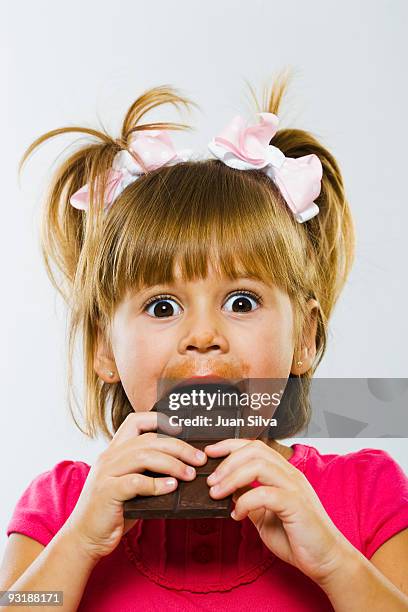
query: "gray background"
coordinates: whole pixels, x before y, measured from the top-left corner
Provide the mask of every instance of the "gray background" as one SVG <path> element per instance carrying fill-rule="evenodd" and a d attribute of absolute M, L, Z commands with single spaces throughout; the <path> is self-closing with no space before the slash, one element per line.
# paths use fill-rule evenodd
<path fill-rule="evenodd" d="M 140 2 L 72 1 L 63 3 L 47 1 L 4 3 L 0 58 L 3 89 L 1 104 L 2 231 L 1 372 L 3 405 L 1 412 L 0 483 L 3 494 L 0 509 L 0 548 L 6 544 L 5 529 L 17 500 L 32 478 L 64 459 L 92 462 L 106 444 L 103 440 L 89 441 L 75 428 L 67 412 L 65 384 L 65 310 L 48 281 L 40 258 L 38 228 L 40 201 L 54 160 L 77 136 L 61 137 L 43 147 L 27 165 L 19 186 L 16 167 L 25 147 L 41 133 L 65 125 L 79 124 L 97 127 L 98 116 L 116 138 L 122 118 L 132 100 L 149 86 L 171 83 L 200 104 L 202 111 L 179 115 L 171 105 L 149 114 L 148 119 L 191 122 L 197 131 L 175 136 L 176 145 L 205 151 L 207 142 L 235 112 L 246 114 L 249 109 L 245 77 L 258 89 L 283 66 L 294 66 L 295 75 L 281 112 L 281 125 L 309 129 L 332 151 L 341 166 L 356 225 L 358 242 L 355 266 L 331 320 L 328 351 L 316 375 L 323 377 L 408 377 L 406 350 L 407 332 L 406 247 L 406 156 L 407 126 L 406 47 L 407 5 L 406 1 L 266 1 Z M 315 439 L 301 439 L 325 452 L 344 453 L 368 447 L 385 449 L 408 471 L 408 453 L 405 439 Z"/>

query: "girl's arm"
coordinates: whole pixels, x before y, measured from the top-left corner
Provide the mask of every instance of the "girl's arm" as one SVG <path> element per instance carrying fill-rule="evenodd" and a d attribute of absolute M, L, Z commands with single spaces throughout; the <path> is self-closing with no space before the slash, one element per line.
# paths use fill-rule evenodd
<path fill-rule="evenodd" d="M 344 557 L 332 574 L 319 584 L 329 598 L 336 612 L 350 612 L 364 610 L 369 610 L 373 612 L 388 610 L 395 612 L 408 612 L 408 595 L 398 588 L 365 557 L 356 549 L 352 549 L 350 554 Z M 394 537 L 393 548 L 395 553 L 390 559 L 390 566 L 392 563 L 392 557 L 394 566 L 406 563 L 406 532 Z M 400 537 L 401 544 L 397 543 Z M 389 551 L 392 555 L 391 546 Z M 405 552 L 401 556 L 401 551 Z"/>
<path fill-rule="evenodd" d="M 11 591 L 63 591 L 63 612 L 75 612 L 78 607 L 91 572 L 99 560 L 86 552 L 74 533 L 63 527 L 40 553 L 11 587 L 3 584 L 3 591 L 6 587 Z M 51 609 L 55 610 L 55 606 L 42 606 L 41 609 Z M 2 607 L 2 610 L 14 610 L 14 606 Z M 24 607 L 29 610 L 37 610 L 39 606 L 31 607 Z"/>

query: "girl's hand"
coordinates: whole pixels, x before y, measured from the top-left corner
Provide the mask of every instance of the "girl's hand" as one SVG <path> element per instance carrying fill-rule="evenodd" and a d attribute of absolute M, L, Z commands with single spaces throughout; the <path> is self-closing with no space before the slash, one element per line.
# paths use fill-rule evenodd
<path fill-rule="evenodd" d="M 192 480 L 196 474 L 194 468 L 187 464 L 202 465 L 208 460 L 204 452 L 202 460 L 196 457 L 196 449 L 185 441 L 172 437 L 160 436 L 151 430 L 157 429 L 158 412 L 139 412 L 128 415 L 115 434 L 109 445 L 99 456 L 90 470 L 76 505 L 63 527 L 64 531 L 72 533 L 92 559 L 97 560 L 113 551 L 119 543 L 123 535 L 135 524 L 138 519 L 125 519 L 123 513 L 123 502 L 138 495 L 161 495 L 174 491 L 177 487 L 177 479 Z M 145 469 L 174 476 L 169 483 L 169 477 L 155 478 L 141 474 Z"/>
<path fill-rule="evenodd" d="M 302 472 L 292 465 L 276 451 L 260 440 L 228 439 L 205 447 L 206 454 L 210 457 L 228 456 L 206 480 L 210 486 L 217 484 L 218 489 L 210 488 L 210 496 L 218 499 L 234 493 L 235 509 L 231 516 L 237 520 L 241 520 L 247 516 L 253 522 L 266 546 L 282 560 L 293 565 L 317 583 L 325 581 L 334 570 L 338 568 L 344 555 L 352 546 L 330 519 L 313 488 Z M 248 486 L 256 479 L 262 486 L 252 487 Z"/>

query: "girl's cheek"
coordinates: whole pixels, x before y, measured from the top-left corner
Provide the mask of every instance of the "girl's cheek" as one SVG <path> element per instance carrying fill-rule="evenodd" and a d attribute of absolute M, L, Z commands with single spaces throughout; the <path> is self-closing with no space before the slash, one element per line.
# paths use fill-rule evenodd
<path fill-rule="evenodd" d="M 254 333 L 249 336 L 238 335 L 234 344 L 237 352 L 245 356 L 246 361 L 250 363 L 250 376 L 263 378 L 274 377 L 286 377 L 290 369 L 292 361 L 293 349 L 291 342 L 290 332 L 286 332 L 283 326 L 279 328 L 275 326 L 271 322 L 266 334 L 264 329 L 258 334 Z"/>

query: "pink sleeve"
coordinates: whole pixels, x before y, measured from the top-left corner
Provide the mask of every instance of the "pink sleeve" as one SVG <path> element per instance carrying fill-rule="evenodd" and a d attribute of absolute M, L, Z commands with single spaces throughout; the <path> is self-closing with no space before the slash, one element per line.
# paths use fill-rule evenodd
<path fill-rule="evenodd" d="M 356 463 L 356 472 L 359 494 L 359 515 L 360 535 L 364 546 L 363 553 L 369 559 L 382 544 L 394 535 L 408 527 L 408 478 L 404 471 L 388 452 L 378 449 L 369 448 L 358 451 L 359 459 Z"/>
<path fill-rule="evenodd" d="M 53 537 L 60 529 L 74 508 L 81 491 L 84 482 L 82 462 L 65 460 L 58 463 L 51 469 L 40 474 L 34 478 L 18 500 L 7 528 L 7 537 L 14 531 L 28 536 L 46 546 Z"/>

